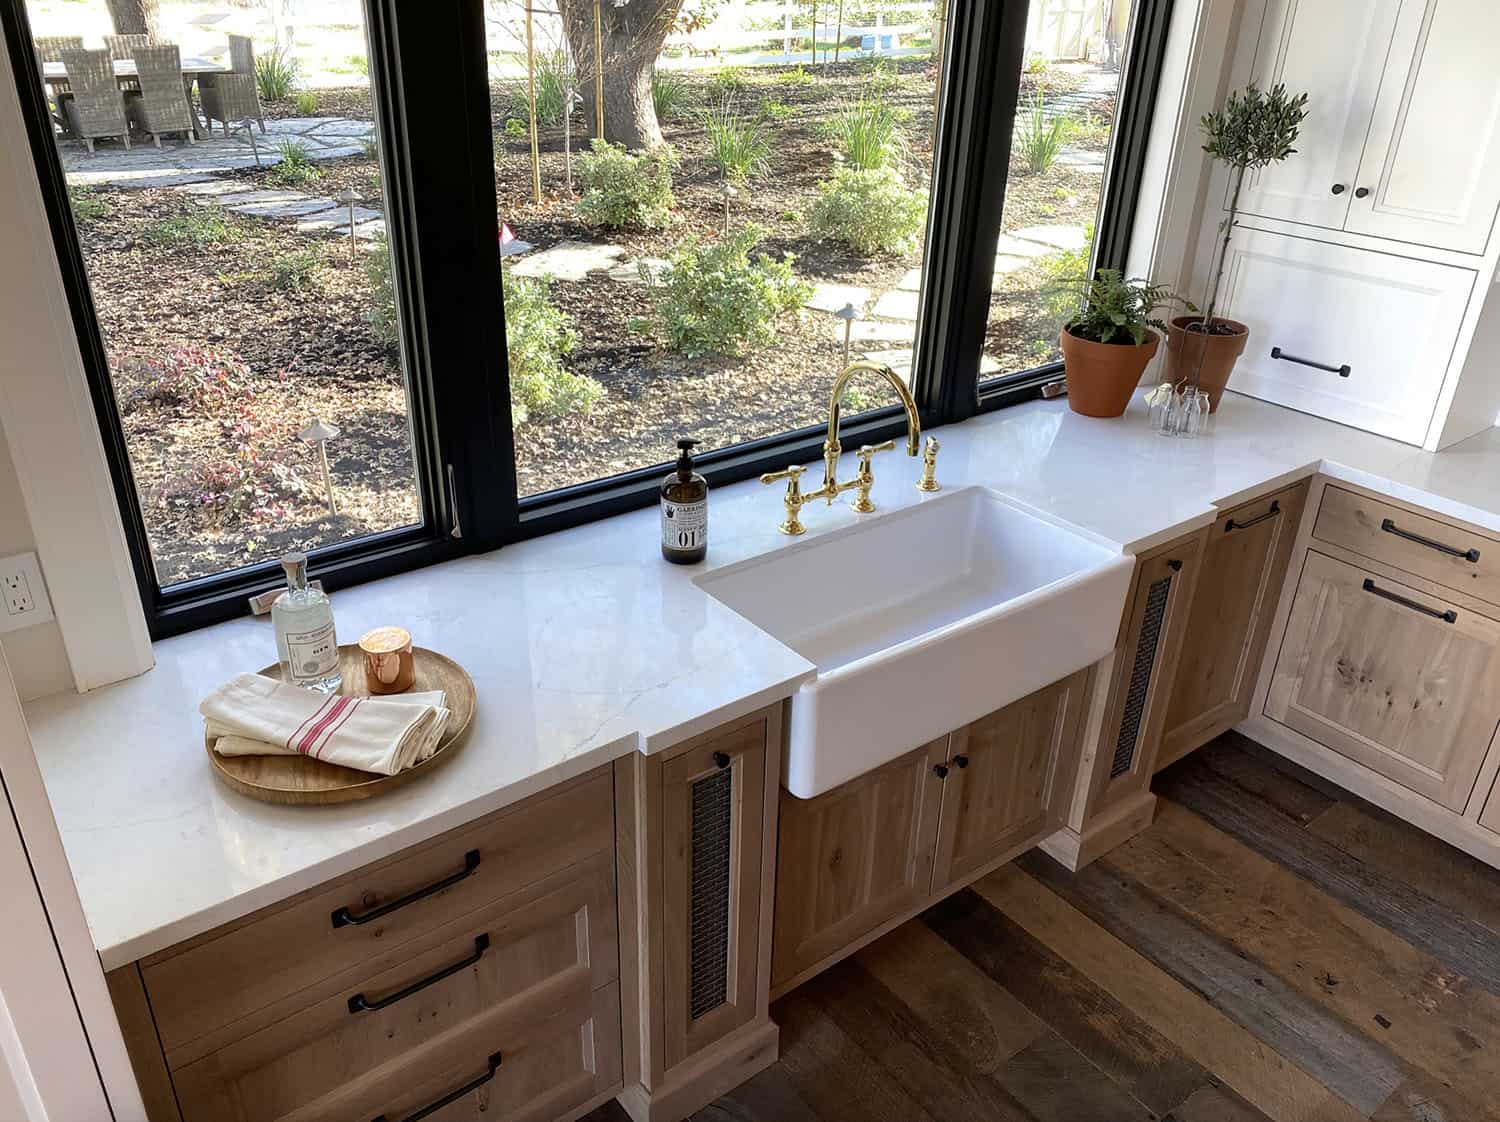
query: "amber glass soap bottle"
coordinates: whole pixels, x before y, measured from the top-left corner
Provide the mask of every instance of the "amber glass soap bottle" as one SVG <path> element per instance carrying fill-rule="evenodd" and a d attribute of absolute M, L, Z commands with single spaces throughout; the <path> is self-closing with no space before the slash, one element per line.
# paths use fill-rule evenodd
<path fill-rule="evenodd" d="M 700 442 L 681 438 L 677 443 L 680 453 L 675 470 L 663 480 L 660 490 L 661 516 L 661 552 L 667 561 L 679 564 L 691 564 L 704 560 L 707 547 L 707 502 L 708 488 L 705 478 L 694 470 L 691 451 Z"/>

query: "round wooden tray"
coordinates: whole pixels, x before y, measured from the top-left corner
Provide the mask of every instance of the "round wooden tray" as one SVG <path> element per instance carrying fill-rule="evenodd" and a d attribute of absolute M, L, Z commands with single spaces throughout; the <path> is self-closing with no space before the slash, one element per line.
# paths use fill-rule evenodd
<path fill-rule="evenodd" d="M 391 777 L 338 766 L 302 755 L 221 757 L 206 736 L 205 747 L 216 776 L 241 794 L 269 803 L 287 805 L 323 805 L 355 801 L 383 794 L 427 773 L 447 759 L 461 743 L 472 720 L 476 700 L 475 687 L 468 673 L 453 660 L 426 648 L 414 647 L 415 679 L 412 691 L 444 690 L 450 714 L 437 750 L 426 760 Z M 342 644 L 339 649 L 340 671 L 344 679 L 340 694 L 366 696 L 364 656 L 356 644 Z M 257 672 L 267 677 L 280 679 L 279 664 L 273 664 Z M 398 701 L 404 694 L 383 695 Z"/>

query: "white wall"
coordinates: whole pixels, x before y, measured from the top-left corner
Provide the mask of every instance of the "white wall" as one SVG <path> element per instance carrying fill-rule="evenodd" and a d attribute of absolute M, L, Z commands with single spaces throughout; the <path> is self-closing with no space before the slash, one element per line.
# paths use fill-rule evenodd
<path fill-rule="evenodd" d="M 52 620 L 29 628 L 0 635 L 0 648 L 13 669 L 16 687 L 23 701 L 73 688 L 73 679 L 59 625 Z M 0 557 L 35 550 L 35 540 L 4 435 L 0 432 Z"/>

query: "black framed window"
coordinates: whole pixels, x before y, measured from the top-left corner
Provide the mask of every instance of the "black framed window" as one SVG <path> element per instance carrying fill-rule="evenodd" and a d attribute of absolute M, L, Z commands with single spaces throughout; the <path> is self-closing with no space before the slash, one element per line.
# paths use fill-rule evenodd
<path fill-rule="evenodd" d="M 1088 0 L 1078 27 L 1059 32 L 1044 0 L 877 0 L 833 6 L 770 2 L 734 7 L 721 21 L 672 0 L 472 0 L 414 11 L 397 0 L 344 0 L 304 16 L 280 4 L 228 19 L 192 19 L 192 8 L 52 0 L 0 0 L 0 16 L 149 621 L 157 637 L 244 612 L 246 595 L 276 583 L 276 555 L 302 547 L 331 588 L 649 504 L 676 436 L 703 440 L 702 468 L 717 485 L 820 453 L 827 387 L 848 354 L 890 364 L 910 386 L 929 428 L 1035 392 L 1051 357 L 996 344 L 996 309 L 1019 303 L 998 284 L 1011 226 L 1050 191 L 1070 195 L 1054 226 L 1091 212 L 1084 264 L 1123 260 L 1170 0 Z M 905 425 L 894 396 L 874 378 L 844 403 L 849 440 L 882 439 Z M 1059 158 L 1040 172 L 1016 164 L 1023 132 L 1061 107 L 1069 116 Z M 139 39 L 113 39 L 112 9 L 141 22 Z"/>

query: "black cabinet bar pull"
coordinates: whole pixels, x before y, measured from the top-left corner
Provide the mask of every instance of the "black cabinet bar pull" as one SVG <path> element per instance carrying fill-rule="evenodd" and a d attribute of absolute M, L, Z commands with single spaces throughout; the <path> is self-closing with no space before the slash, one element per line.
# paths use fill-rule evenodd
<path fill-rule="evenodd" d="M 488 948 L 490 942 L 488 934 L 481 934 L 474 939 L 474 949 L 471 955 L 397 991 L 377 1000 L 369 1001 L 363 992 L 353 996 L 347 1001 L 350 1014 L 383 1009 L 414 994 L 479 962 Z"/>
<path fill-rule="evenodd" d="M 1179 559 L 1170 559 L 1167 563 L 1170 569 L 1175 572 L 1181 571 L 1183 565 L 1183 561 Z"/>
<path fill-rule="evenodd" d="M 951 762 L 960 769 L 966 769 L 970 761 L 966 755 L 960 754 L 954 756 Z"/>
<path fill-rule="evenodd" d="M 731 757 L 727 754 L 721 751 L 714 751 L 711 757 L 715 767 L 722 770 L 730 765 L 731 761 Z"/>
<path fill-rule="evenodd" d="M 1378 587 L 1372 579 L 1366 578 L 1363 582 L 1363 590 L 1421 613 L 1451 624 L 1457 621 L 1457 613 L 1453 610 L 1440 611 L 1385 589 Z"/>
<path fill-rule="evenodd" d="M 331 919 L 333 928 L 369 923 L 454 885 L 473 874 L 480 865 L 480 851 L 476 849 L 466 852 L 462 870 L 399 899 L 360 915 L 355 915 L 348 906 L 341 907 L 332 913 Z"/>
<path fill-rule="evenodd" d="M 941 779 L 945 779 L 949 773 L 949 769 L 946 764 L 940 763 L 933 766 L 933 772 Z"/>
<path fill-rule="evenodd" d="M 1400 529 L 1391 518 L 1386 518 L 1381 521 L 1380 529 L 1401 538 L 1427 547 L 1447 555 L 1463 559 L 1471 563 L 1477 563 L 1480 558 L 1480 551 L 1476 548 L 1462 550 L 1412 532 Z"/>
<path fill-rule="evenodd" d="M 446 1106 L 464 1097 L 493 1079 L 502 1064 L 502 1054 L 498 1052 L 488 1057 L 486 1072 L 463 1086 L 402 1119 L 401 1122 L 416 1122 L 431 1115 Z M 388 1122 L 387 1116 L 382 1113 L 374 1118 L 370 1122 Z"/>
<path fill-rule="evenodd" d="M 1232 519 L 1227 522 L 1224 529 L 1226 533 L 1247 528 L 1276 517 L 1281 513 L 1278 501 L 1273 501 L 1270 507 L 1267 511 L 1244 522 L 1237 522 Z"/>
<path fill-rule="evenodd" d="M 1354 193 L 1355 197 L 1361 199 L 1366 198 L 1370 193 L 1370 189 L 1366 187 L 1358 187 Z"/>
<path fill-rule="evenodd" d="M 1273 359 L 1286 361 L 1333 373 L 1343 378 L 1349 378 L 1352 368 L 1347 364 L 1335 366 L 1296 356 L 1283 352 L 1279 346 L 1272 346 L 1269 356 Z"/>
<path fill-rule="evenodd" d="M 1342 183 L 1334 183 L 1331 188 L 1331 193 L 1335 195 L 1341 195 L 1346 189 L 1346 185 Z"/>

